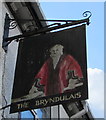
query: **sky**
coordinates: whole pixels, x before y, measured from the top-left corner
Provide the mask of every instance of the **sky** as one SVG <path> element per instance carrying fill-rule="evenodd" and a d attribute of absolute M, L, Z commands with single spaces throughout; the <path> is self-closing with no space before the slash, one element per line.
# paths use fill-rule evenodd
<path fill-rule="evenodd" d="M 89 94 L 89 98 L 87 101 L 89 104 L 90 109 L 92 113 L 95 118 L 104 118 L 104 3 L 103 1 L 99 2 L 98 1 L 90 2 L 91 1 L 87 2 L 72 2 L 68 0 L 62 2 L 58 2 L 59 0 L 57 2 L 55 1 L 50 2 L 44 0 L 40 0 L 40 5 L 44 14 L 46 19 L 56 19 L 75 20 L 79 20 L 83 18 L 85 18 L 81 15 L 86 11 L 90 11 L 92 14 L 91 18 L 90 19 L 90 25 L 86 27 L 86 32 L 87 58 L 87 64 L 88 70 L 87 68 L 88 74 L 88 80 Z"/>

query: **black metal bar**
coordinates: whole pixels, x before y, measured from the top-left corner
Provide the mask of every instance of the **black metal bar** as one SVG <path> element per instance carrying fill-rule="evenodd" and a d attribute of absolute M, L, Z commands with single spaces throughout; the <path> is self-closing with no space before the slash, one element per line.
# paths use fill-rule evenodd
<path fill-rule="evenodd" d="M 51 24 L 47 26 L 43 27 L 46 28 L 48 28 L 53 26 L 58 25 L 58 26 L 62 24 L 60 23 L 54 23 L 52 24 Z"/>
<path fill-rule="evenodd" d="M 80 20 L 58 20 L 60 19 L 56 20 L 52 20 L 40 19 L 37 17 L 38 22 L 40 21 L 44 21 L 45 23 L 45 21 L 52 22 L 67 22 L 65 23 L 71 22 L 75 22 Z M 83 13 L 83 17 L 86 17 L 86 19 L 91 17 L 92 15 L 93 14 L 89 11 L 86 11 Z M 34 17 L 34 19 L 17 19 L 19 21 L 36 21 L 35 16 Z M 28 3 L 26 4 L 32 15 L 33 15 L 32 13 L 32 9 L 29 8 L 30 5 L 32 5 Z M 16 21 L 16 19 L 9 19 L 9 20 Z M 35 12 L 33 13 L 37 16 L 37 14 Z M 83 18 L 82 20 L 84 20 Z M 31 8 L 32 8 L 32 7 L 31 6 Z"/>
<path fill-rule="evenodd" d="M 9 45 L 10 41 L 5 41 L 6 38 L 8 38 L 9 34 L 10 20 L 8 20 L 9 18 L 9 16 L 6 12 L 5 19 L 4 27 L 3 38 L 2 47 L 6 53 L 8 49 L 8 43 Z"/>
<path fill-rule="evenodd" d="M 15 36 L 4 39 L 7 41 L 13 41 L 13 40 L 25 37 L 27 37 L 39 34 L 51 31 L 62 28 L 71 26 L 76 25 L 83 23 L 87 23 L 88 26 L 89 24 L 89 18 L 81 20 L 75 22 L 64 24 L 63 24 L 59 26 L 52 27 L 48 28 L 43 28 L 39 30 L 28 33 Z"/>
<path fill-rule="evenodd" d="M 50 120 L 51 120 L 51 105 L 50 107 Z"/>
<path fill-rule="evenodd" d="M 1 110 L 2 110 L 11 106 L 11 104 L 5 106 L 1 108 L 0 109 Z"/>
<path fill-rule="evenodd" d="M 60 105 L 58 105 L 58 120 L 60 120 Z"/>
<path fill-rule="evenodd" d="M 43 21 L 46 22 L 44 21 L 51 22 L 75 22 L 80 20 L 49 20 L 51 19 L 47 20 L 43 19 L 39 19 L 39 21 Z M 19 21 L 34 21 L 34 19 L 16 19 Z M 8 20 L 15 21 L 15 19 L 14 19 L 10 19 Z M 82 20 L 84 20 L 83 18 Z"/>
<path fill-rule="evenodd" d="M 39 21 L 43 21 L 46 22 L 44 21 L 53 22 L 74 22 L 79 20 L 51 20 L 39 19 Z M 16 19 L 19 21 L 34 21 L 34 19 Z M 14 21 L 16 20 L 14 19 L 8 19 Z"/>
<path fill-rule="evenodd" d="M 36 120 L 36 116 L 37 114 L 34 110 L 30 110 L 30 111 L 32 114 L 34 118 L 34 120 Z"/>
<path fill-rule="evenodd" d="M 39 21 L 43 21 L 54 22 L 75 22 L 79 20 L 47 20 L 43 19 L 45 20 L 41 20 Z"/>

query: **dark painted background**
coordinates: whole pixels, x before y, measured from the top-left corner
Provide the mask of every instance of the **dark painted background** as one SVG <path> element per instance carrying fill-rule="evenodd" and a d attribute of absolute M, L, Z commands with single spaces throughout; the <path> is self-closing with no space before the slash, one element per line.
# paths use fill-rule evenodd
<path fill-rule="evenodd" d="M 49 52 L 48 51 L 51 46 L 58 43 L 63 45 L 65 49 L 64 48 L 64 53 L 69 54 L 70 54 L 77 60 L 81 67 L 85 81 L 85 83 L 82 89 L 83 89 L 85 96 L 86 99 L 88 97 L 88 93 L 87 76 L 87 70 L 86 51 L 86 27 L 85 25 L 81 25 L 81 26 L 76 27 L 61 31 L 52 33 L 42 34 L 37 36 L 26 38 L 25 39 L 20 41 L 19 46 L 17 58 L 16 68 L 15 73 L 13 89 L 12 98 L 18 98 L 28 94 L 29 91 L 34 81 L 34 77 L 38 72 L 45 61 L 49 56 Z"/>

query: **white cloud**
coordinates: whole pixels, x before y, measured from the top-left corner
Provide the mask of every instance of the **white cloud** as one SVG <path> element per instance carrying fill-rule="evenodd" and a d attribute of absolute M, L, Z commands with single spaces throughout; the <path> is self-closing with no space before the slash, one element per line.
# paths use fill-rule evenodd
<path fill-rule="evenodd" d="M 103 113 L 104 109 L 104 72 L 101 70 L 96 68 L 92 69 L 93 68 L 88 68 L 88 80 L 89 94 L 89 99 L 87 100 L 89 104 L 91 109 L 98 109 L 98 111 L 102 111 Z"/>

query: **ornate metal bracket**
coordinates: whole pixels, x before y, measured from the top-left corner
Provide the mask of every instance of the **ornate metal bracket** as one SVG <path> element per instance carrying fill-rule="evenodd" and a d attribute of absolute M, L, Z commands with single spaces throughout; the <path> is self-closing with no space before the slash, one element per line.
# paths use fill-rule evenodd
<path fill-rule="evenodd" d="M 46 22 L 46 21 L 51 22 L 55 22 L 53 24 L 46 26 L 41 29 L 39 29 L 36 31 L 29 32 L 19 35 L 11 37 L 7 37 L 3 39 L 5 40 L 2 41 L 6 42 L 11 43 L 11 41 L 15 40 L 19 41 L 22 37 L 23 38 L 31 36 L 38 34 L 44 33 L 58 29 L 67 27 L 81 24 L 86 23 L 88 26 L 90 24 L 89 19 L 92 15 L 93 14 L 89 11 L 85 11 L 83 14 L 83 17 L 85 17 L 85 19 L 77 20 L 39 20 L 43 22 L 43 21 Z M 13 29 L 16 28 L 17 24 L 15 20 L 16 19 L 10 19 L 8 16 L 8 21 L 9 19 L 10 23 L 9 29 Z M 22 22 L 23 21 L 33 21 L 33 19 L 18 19 L 18 21 Z M 64 23 L 65 21 L 65 25 Z M 8 47 L 8 44 L 7 45 Z"/>
<path fill-rule="evenodd" d="M 68 23 L 72 23 L 77 22 L 82 20 L 82 21 L 86 19 L 82 19 L 80 20 L 39 20 L 42 21 L 53 22 L 57 22 L 48 26 L 50 26 L 55 24 L 60 25 L 61 25 L 62 22 L 65 22 L 67 24 Z M 86 22 L 88 26 L 90 24 L 89 19 L 92 15 L 93 14 L 89 11 L 86 11 L 82 14 L 83 16 L 84 17 L 89 20 L 87 21 Z"/>
<path fill-rule="evenodd" d="M 3 48 L 5 52 L 7 52 L 8 46 L 11 42 L 12 41 L 6 41 L 6 39 L 7 39 L 9 34 L 9 30 L 12 29 L 16 28 L 17 24 L 16 21 L 11 20 L 8 14 L 6 13 L 4 27 L 4 32 L 3 37 L 2 48 Z"/>
<path fill-rule="evenodd" d="M 83 14 L 83 18 L 84 17 L 90 18 L 92 15 L 93 14 L 89 11 L 85 11 Z"/>
<path fill-rule="evenodd" d="M 13 29 L 17 27 L 17 23 L 14 19 L 14 21 L 10 19 L 9 18 L 10 22 L 10 26 L 9 29 Z"/>
<path fill-rule="evenodd" d="M 92 15 L 93 14 L 89 11 L 86 11 L 83 13 L 83 17 L 86 17 L 88 20 Z M 88 25 L 91 23 L 88 21 L 87 24 Z"/>

